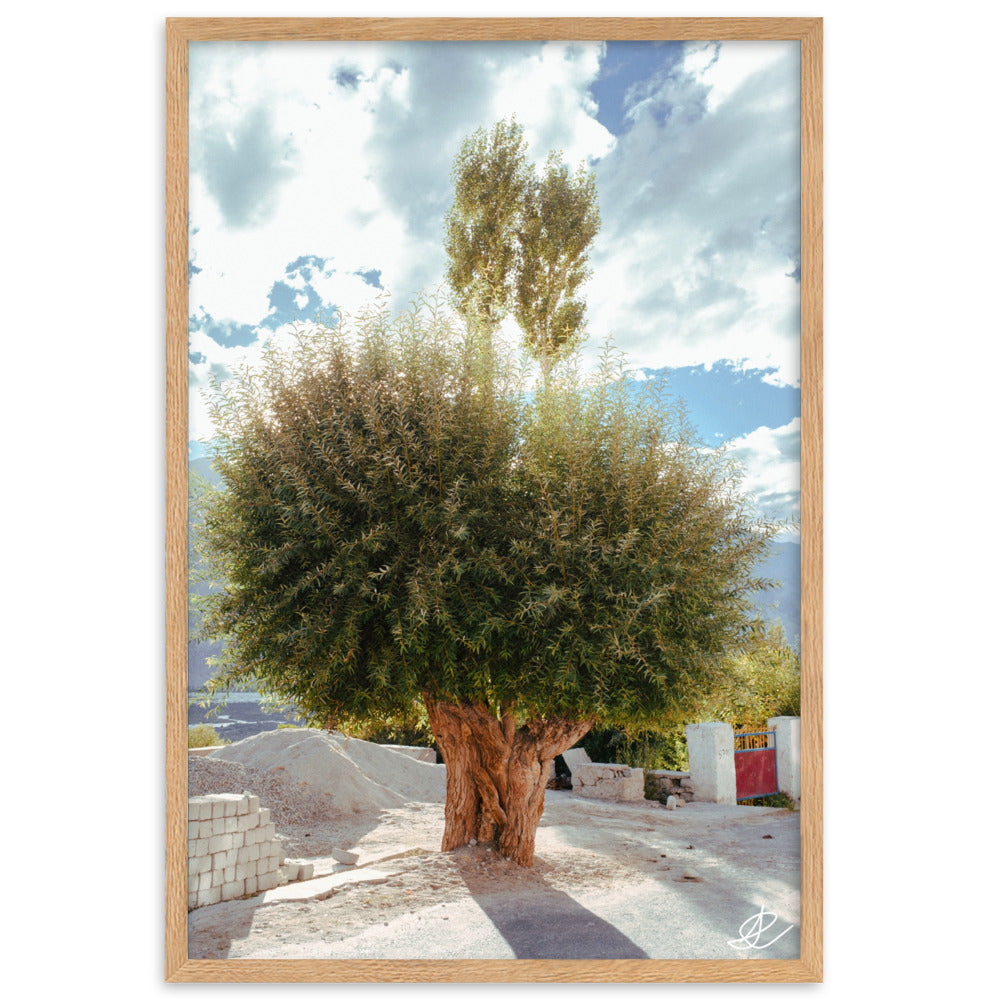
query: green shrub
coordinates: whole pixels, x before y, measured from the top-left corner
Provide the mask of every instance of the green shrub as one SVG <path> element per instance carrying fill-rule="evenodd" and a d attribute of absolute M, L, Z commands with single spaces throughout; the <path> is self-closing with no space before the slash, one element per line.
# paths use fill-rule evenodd
<path fill-rule="evenodd" d="M 799 716 L 801 705 L 801 677 L 799 653 L 786 642 L 780 622 L 766 623 L 758 619 L 753 624 L 746 650 L 741 654 L 726 658 L 721 664 L 718 679 L 703 703 L 698 721 L 721 721 L 737 726 L 765 729 L 767 718 L 778 716 Z"/>
<path fill-rule="evenodd" d="M 190 726 L 188 730 L 188 748 L 212 747 L 225 745 L 228 741 L 222 739 L 213 727 L 207 724 L 199 724 L 194 726 Z"/>
<path fill-rule="evenodd" d="M 652 774 L 646 772 L 644 775 L 644 798 L 648 800 L 659 800 L 661 796 L 661 791 L 660 784 Z"/>
<path fill-rule="evenodd" d="M 795 801 L 784 793 L 778 793 L 773 795 L 763 796 L 750 800 L 745 800 L 738 803 L 740 805 L 749 805 L 774 808 L 783 808 L 793 812 L 796 807 Z"/>
<path fill-rule="evenodd" d="M 591 730 L 578 744 L 586 750 L 592 761 L 606 763 L 617 763 L 649 770 L 659 769 L 684 771 L 688 769 L 688 761 L 685 728 L 680 724 L 665 727 L 662 731 L 643 730 L 631 734 L 617 728 L 603 728 Z"/>

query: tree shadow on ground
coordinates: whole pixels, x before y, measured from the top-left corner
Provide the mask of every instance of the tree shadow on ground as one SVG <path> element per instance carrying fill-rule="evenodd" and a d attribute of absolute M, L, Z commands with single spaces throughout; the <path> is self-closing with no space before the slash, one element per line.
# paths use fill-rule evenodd
<path fill-rule="evenodd" d="M 486 891 L 462 874 L 472 898 L 490 920 L 519 959 L 646 959 L 650 956 L 618 929 L 583 906 L 566 893 L 552 887 L 536 872 L 529 893 L 522 890 L 511 892 Z"/>
<path fill-rule="evenodd" d="M 777 918 L 774 907 L 790 891 L 801 897 L 801 845 L 785 845 L 776 860 L 769 845 L 782 845 L 778 827 L 793 819 L 785 810 L 746 808 L 746 814 L 737 825 L 731 818 L 713 815 L 710 804 L 696 814 L 704 829 L 673 826 L 670 815 L 646 803 L 630 804 L 574 800 L 565 792 L 557 801 L 571 807 L 580 805 L 580 822 L 568 822 L 565 815 L 543 816 L 542 826 L 558 827 L 560 838 L 566 845 L 619 862 L 629 859 L 651 883 L 659 885 L 664 908 L 684 907 L 697 925 L 716 930 L 715 936 L 728 943 L 732 958 L 796 959 L 800 957 L 800 926 Z M 692 952 L 681 957 L 695 958 L 702 944 L 692 941 Z M 720 852 L 719 839 L 729 842 L 729 849 Z M 697 878 L 686 879 L 683 872 L 694 869 Z M 653 958 L 674 957 L 661 955 L 651 948 Z M 606 835 L 600 839 L 593 836 L 598 829 Z M 657 857 L 649 858 L 654 846 Z M 649 913 L 655 920 L 656 908 Z"/>

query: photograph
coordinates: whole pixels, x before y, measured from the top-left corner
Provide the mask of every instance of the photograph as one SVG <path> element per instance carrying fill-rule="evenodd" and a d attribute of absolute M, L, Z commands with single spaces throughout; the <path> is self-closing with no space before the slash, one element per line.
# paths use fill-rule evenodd
<path fill-rule="evenodd" d="M 822 344 L 821 19 L 278 20 L 167 19 L 167 979 L 174 981 L 822 981 L 821 566 Z"/>

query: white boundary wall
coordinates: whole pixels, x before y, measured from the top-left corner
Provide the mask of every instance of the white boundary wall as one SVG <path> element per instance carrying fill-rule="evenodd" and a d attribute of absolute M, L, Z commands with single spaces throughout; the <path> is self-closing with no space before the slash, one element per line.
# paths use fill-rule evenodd
<path fill-rule="evenodd" d="M 725 804 L 736 804 L 735 764 L 733 731 L 730 725 L 718 721 L 685 726 L 688 749 L 689 768 L 694 800 Z"/>
<path fill-rule="evenodd" d="M 801 760 L 800 756 L 801 726 L 799 717 L 774 717 L 767 720 L 767 726 L 776 730 L 777 767 L 778 789 L 797 802 L 801 797 Z"/>
<path fill-rule="evenodd" d="M 686 728 L 691 782 L 694 800 L 736 805 L 734 738 L 732 727 L 725 723 L 690 724 Z M 800 721 L 799 717 L 774 717 L 767 720 L 767 727 L 775 729 L 775 737 L 778 791 L 797 801 L 801 798 Z"/>

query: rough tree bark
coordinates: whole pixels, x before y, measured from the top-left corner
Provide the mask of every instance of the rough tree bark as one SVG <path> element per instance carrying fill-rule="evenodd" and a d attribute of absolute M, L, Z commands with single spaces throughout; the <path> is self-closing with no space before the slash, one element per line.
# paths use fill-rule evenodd
<path fill-rule="evenodd" d="M 430 724 L 446 766 L 445 828 L 441 850 L 448 851 L 473 841 L 494 844 L 500 854 L 523 866 L 532 865 L 536 830 L 542 814 L 549 762 L 574 744 L 591 729 L 592 720 L 530 720 L 519 726 L 509 711 L 499 718 L 486 704 L 442 702 L 424 694 Z"/>

